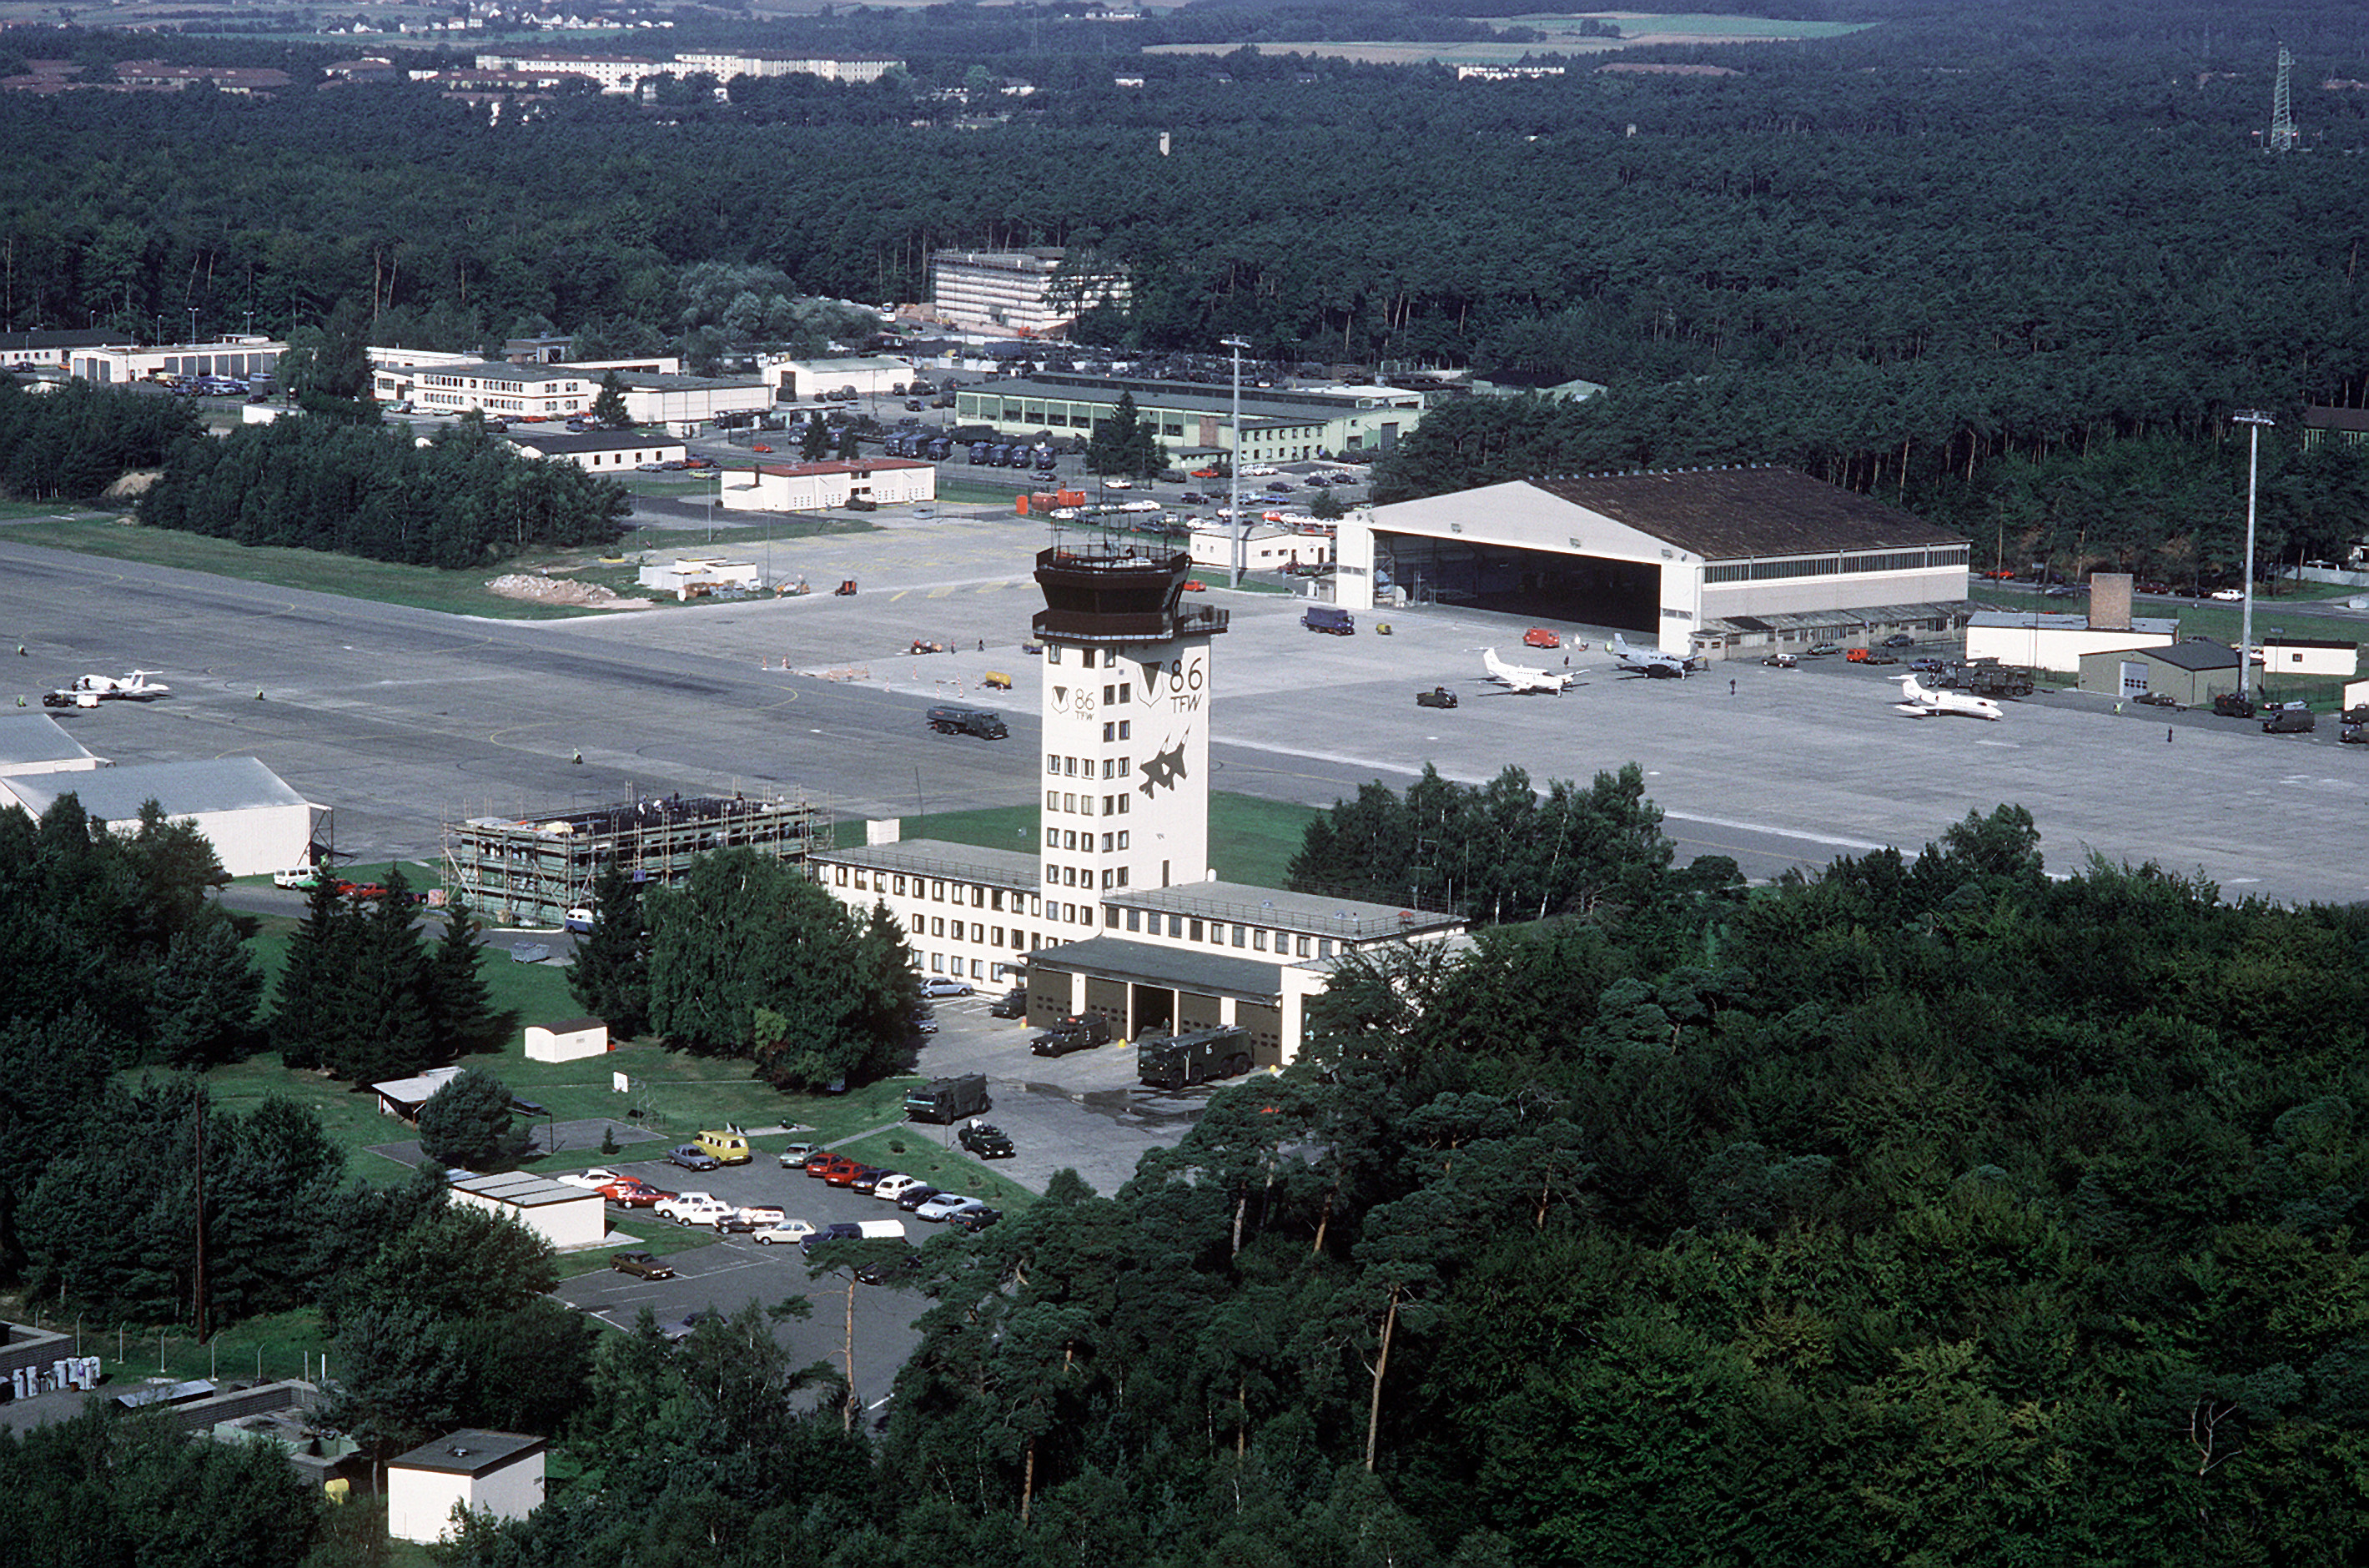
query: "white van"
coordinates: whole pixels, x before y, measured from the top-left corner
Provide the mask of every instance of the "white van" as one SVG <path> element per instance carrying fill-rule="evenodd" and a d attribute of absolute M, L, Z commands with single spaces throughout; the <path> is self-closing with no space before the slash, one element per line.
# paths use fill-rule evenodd
<path fill-rule="evenodd" d="M 871 1240 L 885 1239 L 907 1240 L 907 1233 L 904 1222 L 898 1219 L 868 1219 L 856 1222 L 862 1239 Z"/>

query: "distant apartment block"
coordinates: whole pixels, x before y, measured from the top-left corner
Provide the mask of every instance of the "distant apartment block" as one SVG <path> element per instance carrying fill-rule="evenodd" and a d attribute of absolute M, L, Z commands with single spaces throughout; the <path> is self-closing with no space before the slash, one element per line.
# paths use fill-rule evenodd
<path fill-rule="evenodd" d="M 673 57 L 683 74 L 706 73 L 727 84 L 735 76 L 760 78 L 807 74 L 830 81 L 858 84 L 876 81 L 903 63 L 890 59 L 843 59 L 749 55 L 709 52 L 681 52 Z"/>
<path fill-rule="evenodd" d="M 1127 280 L 1117 273 L 1057 280 L 1067 253 L 1059 247 L 1036 247 L 1014 251 L 936 251 L 932 258 L 933 308 L 945 321 L 960 327 L 1032 337 L 1067 326 L 1082 311 L 1097 304 L 1123 305 L 1131 295 Z"/>

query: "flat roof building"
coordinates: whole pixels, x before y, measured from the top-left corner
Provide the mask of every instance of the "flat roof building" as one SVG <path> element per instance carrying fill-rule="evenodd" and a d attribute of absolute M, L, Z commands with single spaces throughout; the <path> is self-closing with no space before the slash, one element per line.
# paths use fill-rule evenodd
<path fill-rule="evenodd" d="M 1122 395 L 1131 397 L 1139 418 L 1149 423 L 1155 437 L 1173 447 L 1233 454 L 1245 464 L 1388 452 L 1421 422 L 1426 395 L 1412 389 L 1374 386 L 1244 390 L 1241 400 L 1242 429 L 1236 441 L 1231 387 L 1046 372 L 1033 376 L 967 384 L 956 393 L 956 417 L 962 423 L 989 425 L 1005 435 L 1083 435 L 1114 414 Z"/>
<path fill-rule="evenodd" d="M 1131 295 L 1128 280 L 1119 272 L 1095 269 L 1064 274 L 1069 253 L 1062 247 L 1032 247 L 1007 251 L 938 250 L 932 254 L 932 305 L 936 315 L 954 326 L 981 331 L 1004 331 L 1022 336 L 1041 336 L 1066 329 L 1082 311 L 1102 304 L 1126 305 Z"/>

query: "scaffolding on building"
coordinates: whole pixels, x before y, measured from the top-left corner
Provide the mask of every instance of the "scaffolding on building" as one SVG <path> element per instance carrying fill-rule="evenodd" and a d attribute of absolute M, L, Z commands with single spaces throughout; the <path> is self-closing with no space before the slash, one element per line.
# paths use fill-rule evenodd
<path fill-rule="evenodd" d="M 486 816 L 443 821 L 441 831 L 445 887 L 452 898 L 464 900 L 478 917 L 502 926 L 558 926 L 571 910 L 590 907 L 595 881 L 613 863 L 645 887 L 674 886 L 684 879 L 697 855 L 715 850 L 743 847 L 768 857 L 804 864 L 814 851 L 830 847 L 831 825 L 828 811 L 801 799 L 730 797 L 670 795 L 520 818 Z"/>

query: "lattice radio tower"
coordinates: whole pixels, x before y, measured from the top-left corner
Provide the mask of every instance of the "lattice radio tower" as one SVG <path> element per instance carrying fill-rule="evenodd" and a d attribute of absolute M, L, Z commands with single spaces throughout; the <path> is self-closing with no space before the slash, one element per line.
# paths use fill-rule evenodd
<path fill-rule="evenodd" d="M 2298 141 L 2298 133 L 2293 118 L 2290 93 L 2291 52 L 2283 44 L 2279 52 L 2272 118 L 2266 148 L 2275 154 L 2295 150 Z"/>

